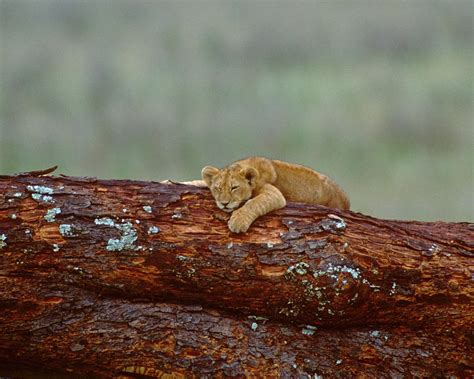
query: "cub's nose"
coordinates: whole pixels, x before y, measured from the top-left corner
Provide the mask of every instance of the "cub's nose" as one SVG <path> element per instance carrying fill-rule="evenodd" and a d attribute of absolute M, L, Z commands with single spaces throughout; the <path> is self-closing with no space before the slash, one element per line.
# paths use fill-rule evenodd
<path fill-rule="evenodd" d="M 224 207 L 228 205 L 229 203 L 229 201 L 225 202 L 221 202 L 221 203 Z"/>

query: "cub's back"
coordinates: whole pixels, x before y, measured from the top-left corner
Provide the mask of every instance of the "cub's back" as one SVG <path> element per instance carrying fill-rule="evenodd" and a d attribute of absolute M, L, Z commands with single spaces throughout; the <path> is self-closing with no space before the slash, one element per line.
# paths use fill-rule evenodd
<path fill-rule="evenodd" d="M 318 204 L 345 209 L 349 209 L 349 201 L 343 190 L 333 181 L 328 177 L 309 168 L 301 165 L 289 163 L 277 160 L 271 160 L 277 175 L 274 185 L 279 189 L 288 201 Z"/>
<path fill-rule="evenodd" d="M 272 160 L 273 165 L 277 174 L 277 178 L 274 184 L 282 193 L 288 201 L 301 202 L 311 202 L 314 193 L 320 191 L 321 184 L 327 177 L 301 165 L 289 163 L 277 160 Z"/>

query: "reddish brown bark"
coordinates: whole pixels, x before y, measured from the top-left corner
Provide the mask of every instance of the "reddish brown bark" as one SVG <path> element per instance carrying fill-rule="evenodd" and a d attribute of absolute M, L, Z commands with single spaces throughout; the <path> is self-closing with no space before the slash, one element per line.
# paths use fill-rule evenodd
<path fill-rule="evenodd" d="M 258 220 L 245 235 L 234 235 L 227 228 L 228 215 L 216 209 L 208 190 L 188 186 L 158 183 L 41 176 L 46 171 L 0 178 L 0 308 L 0 365 L 38 367 L 111 377 L 119 375 L 127 366 L 141 367 L 148 375 L 221 376 L 304 377 L 308 375 L 386 377 L 451 375 L 462 377 L 472 374 L 473 273 L 474 228 L 468 223 L 427 223 L 379 220 L 364 215 L 320 207 L 293 204 Z"/>

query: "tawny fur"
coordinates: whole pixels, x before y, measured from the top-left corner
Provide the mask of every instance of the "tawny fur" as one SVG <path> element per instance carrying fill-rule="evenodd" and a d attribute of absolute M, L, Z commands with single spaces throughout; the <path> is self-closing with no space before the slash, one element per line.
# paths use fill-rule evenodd
<path fill-rule="evenodd" d="M 334 208 L 349 209 L 350 203 L 345 193 L 336 183 L 326 176 L 311 169 L 300 165 L 259 157 L 251 157 L 233 163 L 221 169 L 210 166 L 203 167 L 202 177 L 214 197 L 219 208 L 228 212 L 233 212 L 228 224 L 231 231 L 237 233 L 246 232 L 255 219 L 274 210 L 284 207 L 287 201 L 323 205 Z"/>

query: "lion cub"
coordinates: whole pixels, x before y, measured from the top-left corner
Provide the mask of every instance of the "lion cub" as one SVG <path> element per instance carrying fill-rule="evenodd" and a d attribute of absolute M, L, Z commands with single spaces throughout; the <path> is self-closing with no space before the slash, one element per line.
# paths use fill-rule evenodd
<path fill-rule="evenodd" d="M 231 164 L 221 169 L 209 166 L 204 167 L 201 173 L 205 184 L 209 187 L 218 207 L 227 212 L 233 212 L 228 224 L 230 230 L 235 233 L 246 232 L 255 219 L 274 210 L 282 208 L 286 205 L 286 201 L 323 205 L 336 208 L 349 209 L 349 200 L 342 189 L 334 182 L 326 176 L 304 166 L 260 157 L 250 157 Z"/>

